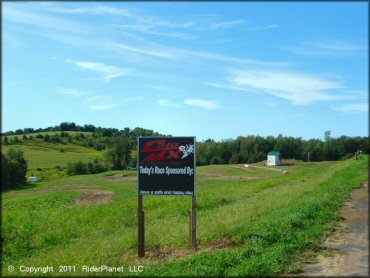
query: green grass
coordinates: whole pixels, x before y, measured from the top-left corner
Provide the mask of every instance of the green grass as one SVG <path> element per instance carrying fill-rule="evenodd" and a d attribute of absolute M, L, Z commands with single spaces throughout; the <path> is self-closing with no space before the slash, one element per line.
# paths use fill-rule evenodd
<path fill-rule="evenodd" d="M 145 265 L 143 275 L 152 276 L 242 276 L 279 275 L 289 272 L 297 272 L 297 256 L 318 245 L 324 233 L 330 230 L 338 216 L 338 212 L 354 188 L 358 188 L 367 177 L 368 157 L 363 155 L 360 160 L 350 160 L 325 164 L 305 163 L 287 166 L 289 174 L 252 166 L 248 169 L 236 168 L 231 165 L 206 166 L 197 168 L 197 235 L 200 250 L 192 254 L 188 247 L 188 213 L 191 203 L 191 197 L 147 196 L 143 199 L 146 216 L 146 248 L 149 258 L 140 261 L 136 259 L 137 247 L 137 182 L 132 178 L 121 180 L 109 180 L 102 177 L 119 172 L 115 171 L 93 175 L 76 176 L 45 182 L 28 189 L 10 191 L 3 194 L 2 212 L 3 216 L 2 229 L 3 255 L 2 274 L 7 275 L 20 275 L 19 265 L 38 266 L 55 265 L 54 275 L 59 275 L 57 265 L 77 265 L 77 275 L 87 276 L 81 270 L 82 265 L 98 266 L 102 264 L 113 266 Z M 114 192 L 111 203 L 79 206 L 75 202 L 76 197 L 84 193 L 77 190 L 81 187 L 110 190 Z M 11 273 L 6 270 L 11 264 L 17 269 Z M 173 253 L 166 259 L 162 258 L 164 253 Z M 116 273 L 111 275 L 130 275 L 127 271 L 122 274 Z M 124 172 L 134 177 L 136 172 Z M 110 273 L 99 274 L 105 276 Z"/>
<path fill-rule="evenodd" d="M 65 167 L 68 162 L 76 162 L 80 160 L 86 162 L 93 161 L 96 157 L 100 158 L 102 155 L 102 153 L 85 147 L 72 144 L 56 144 L 44 142 L 34 142 L 30 141 L 26 143 L 14 145 L 2 146 L 4 152 L 6 153 L 11 148 L 18 150 L 23 150 L 26 161 L 27 159 L 29 169 L 46 168 L 53 168 L 56 166 Z"/>

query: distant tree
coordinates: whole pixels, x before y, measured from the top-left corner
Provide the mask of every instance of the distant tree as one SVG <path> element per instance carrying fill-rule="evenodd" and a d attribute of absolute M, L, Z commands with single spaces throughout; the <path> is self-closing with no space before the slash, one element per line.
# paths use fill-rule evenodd
<path fill-rule="evenodd" d="M 19 150 L 17 151 L 11 148 L 6 155 L 1 154 L 2 168 L 2 174 L 1 172 L 2 180 L 2 188 L 12 188 L 12 187 L 24 184 L 26 182 L 27 164 L 26 159 L 25 161 L 23 152 Z"/>
<path fill-rule="evenodd" d="M 239 163 L 239 155 L 235 150 L 232 154 L 228 163 L 231 164 L 235 164 Z"/>
<path fill-rule="evenodd" d="M 34 131 L 34 129 L 32 128 L 24 128 L 23 131 L 24 135 L 25 134 L 33 133 Z"/>
<path fill-rule="evenodd" d="M 50 142 L 50 138 L 49 134 L 45 134 L 44 139 L 44 141 L 49 142 Z"/>
<path fill-rule="evenodd" d="M 87 173 L 87 168 L 85 164 L 81 161 L 77 161 L 79 162 L 75 163 L 74 167 L 74 171 L 76 175 L 85 174 Z"/>
<path fill-rule="evenodd" d="M 28 138 L 26 134 L 22 134 L 24 135 L 22 136 L 23 140 L 27 140 Z"/>
<path fill-rule="evenodd" d="M 101 151 L 105 149 L 105 145 L 102 143 L 97 142 L 93 143 L 93 148 L 98 151 Z"/>
<path fill-rule="evenodd" d="M 19 143 L 19 139 L 18 136 L 15 136 L 13 139 L 14 144 L 15 143 Z"/>
<path fill-rule="evenodd" d="M 64 122 L 60 124 L 60 130 L 63 131 L 76 131 L 77 129 L 76 124 L 73 122 Z"/>
<path fill-rule="evenodd" d="M 66 171 L 67 175 L 76 175 L 87 174 L 88 172 L 86 164 L 85 164 L 81 161 L 79 161 L 75 163 L 69 163 L 67 164 Z"/>
<path fill-rule="evenodd" d="M 87 165 L 87 169 L 88 173 L 92 173 L 91 174 L 95 173 L 95 169 L 93 163 L 92 162 L 88 162 Z"/>
<path fill-rule="evenodd" d="M 104 152 L 104 158 L 106 165 L 112 168 L 113 169 L 125 169 L 130 159 L 130 150 L 128 142 L 124 138 L 120 137 L 116 137 L 113 141 L 112 147 Z"/>
<path fill-rule="evenodd" d="M 103 172 L 107 170 L 102 164 L 100 164 L 99 160 L 96 158 L 93 162 L 89 162 L 86 164 L 80 161 L 79 161 L 75 163 L 70 163 L 70 161 L 67 165 L 66 170 L 67 175 L 74 175 L 89 174 L 93 174 Z"/>
<path fill-rule="evenodd" d="M 60 143 L 61 141 L 60 136 L 58 134 L 54 134 L 56 135 L 50 136 L 50 140 L 51 142 Z"/>
<path fill-rule="evenodd" d="M 85 124 L 83 130 L 83 131 L 88 132 L 94 132 L 96 131 L 96 127 L 93 125 L 89 124 Z"/>
<path fill-rule="evenodd" d="M 8 145 L 9 143 L 8 137 L 6 136 L 4 136 L 4 145 Z"/>

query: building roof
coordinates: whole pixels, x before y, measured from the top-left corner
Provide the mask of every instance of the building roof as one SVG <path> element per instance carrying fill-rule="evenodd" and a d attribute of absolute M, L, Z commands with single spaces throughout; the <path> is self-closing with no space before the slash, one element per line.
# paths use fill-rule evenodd
<path fill-rule="evenodd" d="M 279 155 L 281 154 L 277 151 L 273 150 L 274 151 L 271 151 L 267 154 L 270 155 Z"/>

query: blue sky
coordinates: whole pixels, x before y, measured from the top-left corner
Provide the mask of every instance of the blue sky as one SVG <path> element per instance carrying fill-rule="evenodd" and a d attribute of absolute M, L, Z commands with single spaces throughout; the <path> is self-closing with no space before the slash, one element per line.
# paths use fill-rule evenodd
<path fill-rule="evenodd" d="M 275 136 L 279 134 L 306 138 L 323 138 L 324 131 L 331 130 L 333 136 L 368 136 L 368 2 L 261 2 L 126 2 L 13 2 L 2 3 L 2 49 L 3 53 L 2 74 L 2 130 L 6 131 L 29 127 L 37 128 L 57 125 L 65 121 L 72 121 L 79 125 L 90 124 L 104 127 L 129 128 L 144 127 L 164 134 L 196 136 L 199 141 L 211 138 L 217 140 L 249 135 Z"/>

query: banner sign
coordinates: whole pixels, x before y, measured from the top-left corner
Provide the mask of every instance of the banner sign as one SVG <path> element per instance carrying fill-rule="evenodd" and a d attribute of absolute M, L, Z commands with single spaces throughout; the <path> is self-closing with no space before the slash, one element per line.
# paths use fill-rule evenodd
<path fill-rule="evenodd" d="M 195 167 L 195 137 L 138 137 L 138 191 L 139 195 L 195 195 L 194 187 Z"/>

